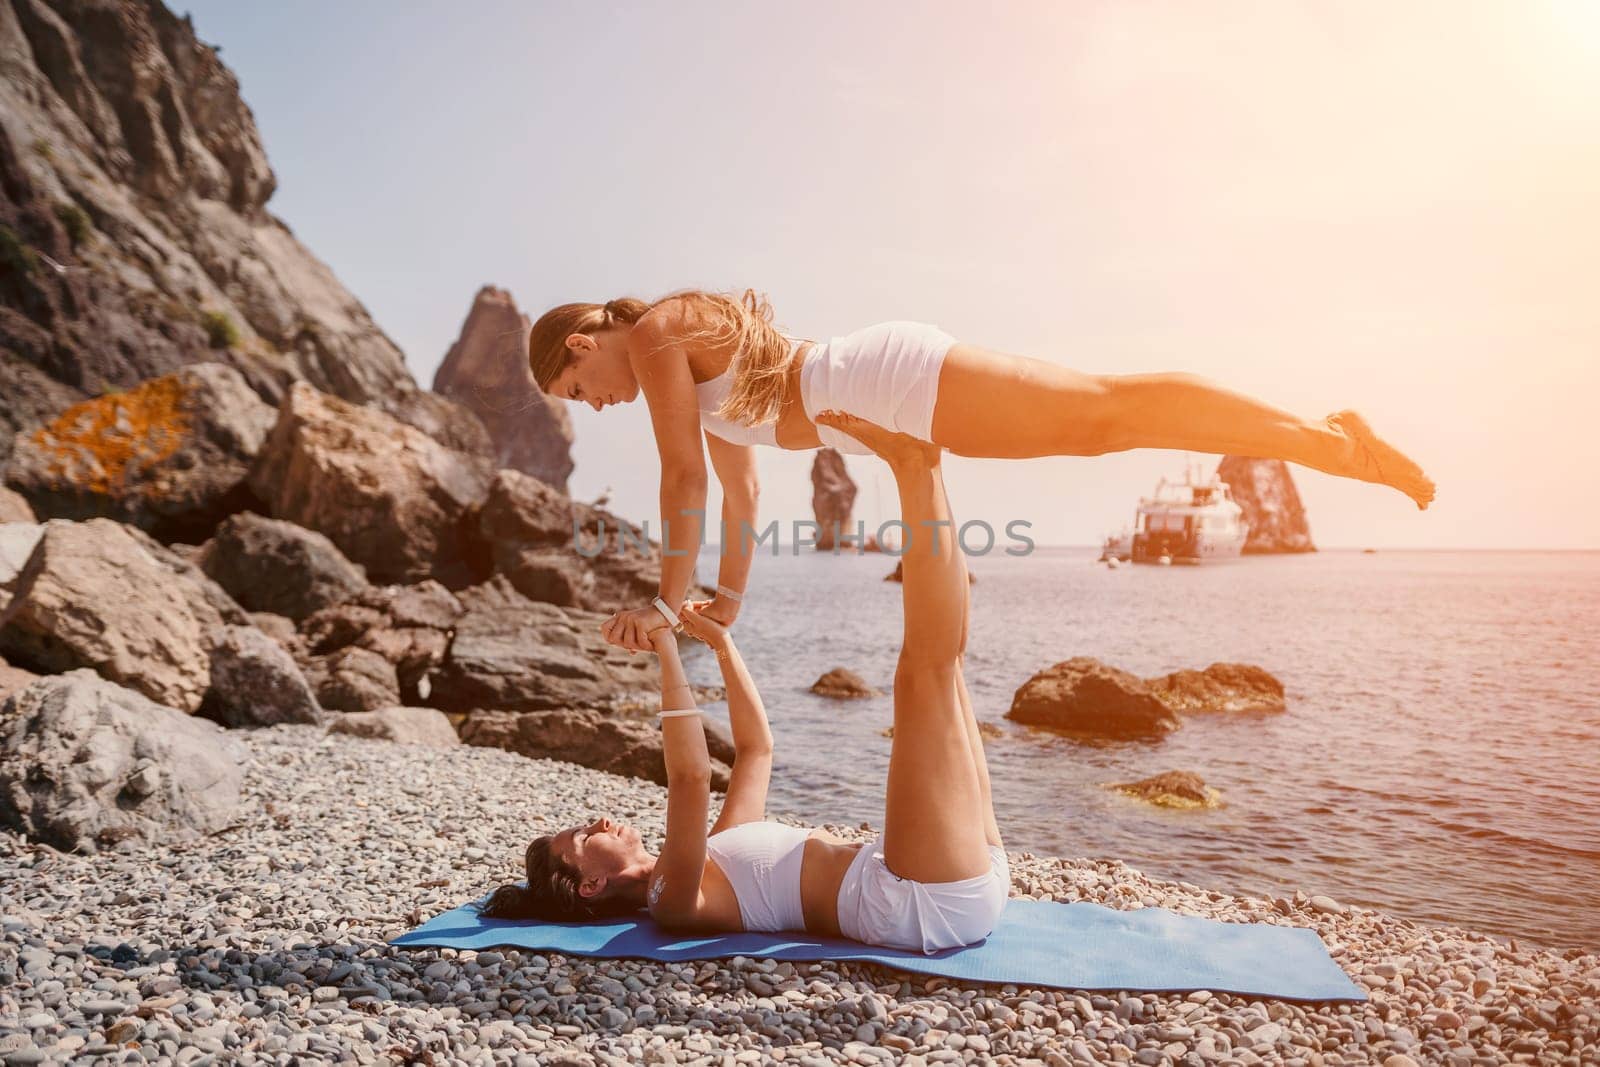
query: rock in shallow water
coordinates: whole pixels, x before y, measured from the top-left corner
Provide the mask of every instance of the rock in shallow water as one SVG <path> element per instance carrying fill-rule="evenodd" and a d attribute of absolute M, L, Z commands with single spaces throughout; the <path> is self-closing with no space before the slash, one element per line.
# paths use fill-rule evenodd
<path fill-rule="evenodd" d="M 837 666 L 823 674 L 810 688 L 810 692 L 833 699 L 859 699 L 879 695 L 879 691 L 867 684 L 861 676 L 850 670 Z"/>
<path fill-rule="evenodd" d="M 1199 775 L 1184 771 L 1169 771 L 1137 782 L 1112 784 L 1108 787 L 1160 806 L 1178 808 L 1215 807 L 1220 794 L 1217 790 L 1207 787 Z"/>
<path fill-rule="evenodd" d="M 1160 738 L 1180 726 L 1177 716 L 1150 693 L 1145 683 L 1136 676 L 1088 657 L 1075 657 L 1036 674 L 1016 691 L 1007 718 L 1030 725 L 1037 725 L 1074 736 L 1125 739 Z"/>
<path fill-rule="evenodd" d="M 216 724 L 158 704 L 85 670 L 37 680 L 10 698 L 0 719 L 0 822 L 59 849 L 92 851 L 129 838 L 176 840 L 219 831 L 237 817 L 246 750 Z"/>
<path fill-rule="evenodd" d="M 1206 713 L 1281 712 L 1285 709 L 1284 687 L 1279 680 L 1263 669 L 1252 665 L 1233 663 L 1213 663 L 1202 671 L 1185 669 L 1148 680 L 1149 692 L 1175 712 Z"/>

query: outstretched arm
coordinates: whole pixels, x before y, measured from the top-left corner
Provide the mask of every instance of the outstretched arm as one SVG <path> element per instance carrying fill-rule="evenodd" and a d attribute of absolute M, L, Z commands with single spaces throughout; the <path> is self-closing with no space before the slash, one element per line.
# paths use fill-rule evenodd
<path fill-rule="evenodd" d="M 647 898 L 652 915 L 663 922 L 686 921 L 701 907 L 701 884 L 706 858 L 706 825 L 710 803 L 710 761 L 701 714 L 663 715 L 661 723 L 668 789 L 665 844 L 653 872 Z M 683 670 L 674 633 L 665 627 L 650 635 L 661 664 L 662 711 L 695 709 L 695 701 Z"/>
<path fill-rule="evenodd" d="M 712 833 L 748 822 L 763 819 L 772 770 L 773 742 L 763 704 L 752 678 L 727 629 L 706 615 L 690 610 L 682 615 L 685 632 L 707 643 L 716 653 L 726 690 L 736 754 L 724 803 Z"/>
<path fill-rule="evenodd" d="M 665 314 L 656 308 L 639 320 L 629 333 L 629 360 L 648 404 L 660 458 L 660 516 L 662 523 L 662 555 L 659 594 L 674 611 L 680 610 L 693 574 L 702 535 L 707 488 L 707 476 L 694 383 L 685 350 L 675 342 Z M 607 640 L 637 651 L 651 651 L 651 633 L 665 625 L 662 615 L 647 605 L 620 614 L 602 630 Z"/>
<path fill-rule="evenodd" d="M 759 482 L 755 446 L 735 445 L 707 431 L 705 435 L 709 454 L 722 489 L 721 544 L 718 584 L 742 594 L 747 587 L 755 546 L 755 527 L 758 512 Z M 739 613 L 741 602 L 720 594 L 699 608 L 704 614 L 724 625 L 732 625 Z"/>

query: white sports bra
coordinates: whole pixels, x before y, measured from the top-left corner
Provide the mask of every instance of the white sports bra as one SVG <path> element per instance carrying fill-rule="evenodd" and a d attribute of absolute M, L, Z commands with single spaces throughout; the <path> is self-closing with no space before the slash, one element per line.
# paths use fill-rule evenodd
<path fill-rule="evenodd" d="M 722 439 L 738 445 L 764 445 L 777 446 L 775 422 L 757 426 L 747 426 L 734 423 L 716 414 L 733 386 L 733 360 L 729 367 L 716 377 L 695 385 L 702 428 Z M 790 358 L 802 343 L 803 339 L 785 336 L 790 342 Z"/>
<path fill-rule="evenodd" d="M 709 836 L 706 841 L 707 853 L 726 877 L 734 891 L 745 931 L 805 930 L 801 892 L 801 873 L 805 843 L 814 831 L 772 821 L 763 820 L 744 823 Z"/>

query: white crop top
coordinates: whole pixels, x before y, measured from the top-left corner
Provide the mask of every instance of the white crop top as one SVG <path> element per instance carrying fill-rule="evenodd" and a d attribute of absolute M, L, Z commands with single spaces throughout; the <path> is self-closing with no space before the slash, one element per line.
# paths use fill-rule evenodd
<path fill-rule="evenodd" d="M 773 821 L 753 821 L 729 828 L 707 838 L 707 852 L 727 878 L 736 895 L 745 931 L 805 930 L 801 890 L 801 874 L 805 843 L 813 831 Z"/>

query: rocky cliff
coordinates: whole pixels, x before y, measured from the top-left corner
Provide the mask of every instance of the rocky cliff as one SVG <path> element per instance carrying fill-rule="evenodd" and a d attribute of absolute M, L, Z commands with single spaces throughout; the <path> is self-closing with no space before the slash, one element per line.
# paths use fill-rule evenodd
<path fill-rule="evenodd" d="M 825 447 L 818 451 L 814 460 L 811 476 L 813 487 L 813 506 L 816 520 L 820 527 L 817 545 L 819 551 L 833 551 L 837 540 L 853 538 L 852 511 L 858 489 L 847 471 L 842 455 L 836 449 Z"/>
<path fill-rule="evenodd" d="M 527 369 L 526 345 L 531 324 L 507 291 L 486 285 L 478 292 L 455 344 L 449 350 L 434 377 L 433 389 L 471 409 L 489 430 L 496 466 L 524 472 L 564 492 L 574 465 L 569 451 L 575 436 L 565 402 L 544 396 Z"/>
<path fill-rule="evenodd" d="M 1248 538 L 1243 551 L 1248 554 L 1315 552 L 1305 511 L 1287 465 L 1282 460 L 1226 456 L 1219 465 L 1218 474 L 1230 487 L 1234 497 L 1244 510 L 1244 518 L 1249 526 Z"/>
<path fill-rule="evenodd" d="M 9 456 L 13 432 L 42 423 L 71 404 L 203 361 L 232 365 L 265 401 L 276 403 L 293 380 L 305 380 L 344 399 L 378 406 L 463 451 L 487 450 L 487 438 L 473 417 L 445 399 L 415 388 L 398 349 L 333 274 L 265 207 L 277 184 L 250 111 L 214 48 L 196 39 L 192 25 L 153 0 L 8 0 L 0 5 L 0 396 L 0 463 Z"/>

